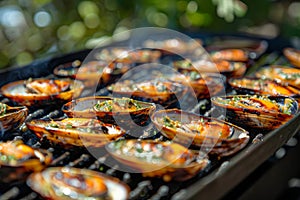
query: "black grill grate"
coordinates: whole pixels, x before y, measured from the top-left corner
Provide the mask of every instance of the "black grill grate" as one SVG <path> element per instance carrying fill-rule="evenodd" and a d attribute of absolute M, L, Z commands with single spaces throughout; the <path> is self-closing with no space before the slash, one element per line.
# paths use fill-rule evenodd
<path fill-rule="evenodd" d="M 177 200 L 186 199 L 186 195 L 189 188 L 191 186 L 196 182 L 213 171 L 217 170 L 221 171 L 223 166 L 225 166 L 231 158 L 222 159 L 212 158 L 212 164 L 206 171 L 202 172 L 190 180 L 183 182 L 164 182 L 158 179 L 144 178 L 139 174 L 121 172 L 118 165 L 114 165 L 113 167 L 109 167 L 104 164 L 107 159 L 111 159 L 106 153 L 98 158 L 91 156 L 87 150 L 83 148 L 75 148 L 65 149 L 58 145 L 50 144 L 44 137 L 41 141 L 23 125 L 20 129 L 12 132 L 8 132 L 2 135 L 1 136 L 0 140 L 4 141 L 17 139 L 21 139 L 28 145 L 45 149 L 53 153 L 54 159 L 50 166 L 68 166 L 96 170 L 118 178 L 128 184 L 131 188 L 130 199 L 150 199 L 154 200 L 165 199 L 170 199 Z M 37 199 L 41 199 L 41 197 L 30 189 L 24 182 L 15 182 L 7 185 L 1 185 L 0 190 L 0 199 L 21 199 L 26 200 Z M 60 108 L 61 107 L 53 107 L 31 109 L 29 114 L 26 120 L 37 119 L 51 119 L 65 117 Z M 285 64 L 286 61 L 279 52 L 272 52 L 263 55 L 249 71 L 248 73 L 252 72 L 262 65 L 279 64 Z M 195 107 L 189 108 L 189 111 L 195 112 L 200 109 L 200 113 L 206 116 L 210 116 L 213 111 L 210 107 L 210 102 L 207 100 L 201 100 Z M 162 135 L 153 133 L 154 129 L 150 129 L 139 137 L 142 139 L 150 135 L 159 140 L 164 140 Z M 108 95 L 107 91 L 104 89 L 100 89 L 94 95 Z M 47 65 L 49 72 L 57 62 L 53 61 L 49 61 L 48 66 Z M 75 59 L 71 56 L 59 58 L 66 61 Z M 1 97 L 1 102 L 13 104 L 6 98 Z M 254 141 L 259 140 L 260 135 L 258 134 Z M 34 76 L 44 76 L 44 74 L 37 75 L 36 72 Z M 50 74 L 49 77 L 54 76 Z"/>

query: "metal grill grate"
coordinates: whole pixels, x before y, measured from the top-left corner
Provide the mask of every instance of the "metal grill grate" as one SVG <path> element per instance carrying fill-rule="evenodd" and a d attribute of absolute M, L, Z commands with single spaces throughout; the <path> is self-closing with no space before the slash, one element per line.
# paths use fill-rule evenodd
<path fill-rule="evenodd" d="M 67 166 L 90 169 L 92 170 L 99 171 L 118 178 L 128 184 L 131 188 L 130 199 L 153 199 L 151 200 L 168 199 L 177 200 L 182 199 L 186 199 L 188 192 L 197 181 L 213 172 L 222 172 L 222 169 L 229 163 L 231 158 L 222 159 L 212 158 L 212 163 L 209 169 L 199 174 L 193 179 L 183 182 L 170 182 L 166 183 L 158 179 L 151 179 L 142 177 L 140 174 L 127 173 L 120 171 L 118 165 L 114 165 L 113 167 L 109 167 L 104 164 L 106 160 L 111 158 L 106 154 L 98 158 L 91 156 L 87 150 L 83 148 L 79 148 L 65 149 L 60 146 L 51 144 L 44 138 L 40 141 L 32 132 L 28 131 L 24 125 L 18 131 L 8 132 L 1 136 L 0 140 L 4 141 L 8 140 L 21 139 L 28 145 L 45 149 L 53 153 L 54 159 L 51 164 L 51 166 Z M 41 197 L 30 189 L 25 183 L 14 182 L 0 187 L 0 199 L 21 199 L 26 200 L 37 199 L 41 199 Z M 37 119 L 49 119 L 65 117 L 59 107 L 47 107 L 29 110 L 31 111 L 26 120 Z M 274 64 L 285 64 L 287 61 L 277 52 L 271 52 L 271 53 L 263 55 L 248 72 L 248 74 L 256 70 L 259 66 Z M 200 109 L 200 113 L 206 116 L 210 116 L 213 111 L 210 107 L 210 102 L 207 100 L 202 100 L 195 106 L 188 110 L 194 112 Z M 154 129 L 150 129 L 139 137 L 142 139 L 149 136 Z M 261 135 L 256 133 L 257 137 L 253 138 L 253 142 L 249 145 L 252 146 L 260 140 Z M 107 91 L 104 89 L 99 89 L 95 95 L 107 95 Z M 159 134 L 153 134 L 156 139 L 163 140 L 164 138 Z M 6 98 L 1 97 L 1 102 L 6 103 L 12 103 Z M 68 57 L 69 61 L 72 57 Z"/>

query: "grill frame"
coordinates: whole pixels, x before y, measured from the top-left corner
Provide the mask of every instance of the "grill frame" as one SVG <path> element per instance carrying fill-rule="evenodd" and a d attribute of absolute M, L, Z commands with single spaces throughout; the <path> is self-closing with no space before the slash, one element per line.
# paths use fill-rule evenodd
<path fill-rule="evenodd" d="M 183 186 L 170 196 L 173 199 L 198 199 L 203 198 L 214 199 L 218 199 L 222 197 L 235 187 L 271 156 L 292 137 L 300 130 L 300 124 L 297 122 L 300 118 L 300 112 L 295 117 L 278 129 L 263 135 L 263 139 L 257 137 L 252 140 L 247 147 L 235 155 L 227 159 L 219 161 L 217 165 L 207 173 L 198 176 L 191 181 L 187 181 L 188 187 Z M 91 50 L 84 50 L 52 58 L 47 58 L 35 61 L 29 65 L 18 69 L 13 69 L 6 71 L 0 73 L 0 80 L 5 80 L 0 83 L 1 86 L 9 82 L 23 79 L 50 76 L 51 78 L 53 69 L 58 65 L 78 59 L 83 60 Z M 277 56 L 276 63 L 284 62 L 279 52 L 284 46 L 289 46 L 289 42 L 281 39 L 269 40 L 269 47 L 266 54 L 272 56 L 272 52 L 277 52 L 273 55 Z M 146 192 L 151 189 L 156 180 L 151 180 L 149 185 L 149 179 L 142 179 L 140 183 L 136 182 L 131 193 L 131 199 L 135 199 L 140 196 L 133 194 Z M 162 183 L 153 196 L 159 199 L 166 199 L 165 190 L 170 190 L 170 186 L 166 189 Z M 249 75 L 258 68 L 264 54 L 248 72 Z M 30 193 L 25 195 L 24 199 L 35 199 L 40 197 L 32 195 L 36 193 Z M 220 35 L 204 34 L 195 36 L 199 38 L 204 38 L 218 36 Z M 116 170 L 112 168 L 107 168 L 106 173 L 116 174 Z M 68 163 L 77 166 L 81 161 L 75 160 Z M 14 192 L 14 184 L 13 186 L 1 195 L 4 195 L 11 191 Z M 266 59 L 263 64 L 272 64 Z M 50 117 L 42 114 L 43 118 L 50 118 Z M 106 93 L 103 90 L 97 93 Z M 250 38 L 243 35 L 242 37 Z M 53 109 L 50 113 L 54 112 Z M 273 62 L 271 58 L 270 62 Z M 58 113 L 60 116 L 62 113 Z M 57 161 L 58 166 L 59 161 Z"/>

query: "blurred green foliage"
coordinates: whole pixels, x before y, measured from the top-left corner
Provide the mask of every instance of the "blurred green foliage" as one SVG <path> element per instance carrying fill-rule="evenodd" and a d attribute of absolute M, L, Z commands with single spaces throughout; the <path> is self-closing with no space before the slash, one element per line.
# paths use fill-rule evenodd
<path fill-rule="evenodd" d="M 297 1 L 251 0 L 148 0 L 141 1 L 102 0 L 2 0 L 0 4 L 0 68 L 5 68 L 11 66 L 21 66 L 29 63 L 36 59 L 55 54 L 56 55 L 86 48 L 91 48 L 100 41 L 112 36 L 113 34 L 137 27 L 148 26 L 165 27 L 181 31 L 190 32 L 208 31 L 213 32 L 234 32 L 238 31 L 263 35 L 269 37 L 274 37 L 281 35 L 286 37 L 299 36 L 300 18 L 300 5 Z"/>

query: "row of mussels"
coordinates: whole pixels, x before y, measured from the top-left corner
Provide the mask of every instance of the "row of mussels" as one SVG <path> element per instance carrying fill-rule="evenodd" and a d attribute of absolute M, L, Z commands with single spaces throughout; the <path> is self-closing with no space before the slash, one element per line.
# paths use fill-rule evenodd
<path fill-rule="evenodd" d="M 147 49 L 129 50 L 123 47 L 104 48 L 95 53 L 95 60 L 86 62 L 78 61 L 57 66 L 53 73 L 59 77 L 54 79 L 45 78 L 22 80 L 4 85 L 1 89 L 2 95 L 21 106 L 12 106 L 0 103 L 0 119 L 3 129 L 7 132 L 18 127 L 25 122 L 27 128 L 41 138 L 45 137 L 54 144 L 70 147 L 103 148 L 118 162 L 134 172 L 138 172 L 147 177 L 158 177 L 165 181 L 185 181 L 195 176 L 209 165 L 211 155 L 223 157 L 232 155 L 246 146 L 249 140 L 249 131 L 253 129 L 267 132 L 280 126 L 289 120 L 297 113 L 300 82 L 300 69 L 287 66 L 270 66 L 263 68 L 254 75 L 258 78 L 243 77 L 245 72 L 266 49 L 266 42 L 255 40 L 221 40 L 205 47 L 209 52 L 209 59 L 204 57 L 203 49 L 197 50 L 194 43 L 177 39 L 162 41 L 146 41 Z M 129 199 L 130 188 L 118 179 L 91 170 L 66 167 L 48 167 L 53 159 L 51 153 L 44 150 L 31 147 L 20 141 L 9 141 L 0 143 L 1 182 L 11 182 L 25 180 L 32 189 L 47 199 L 81 199 L 85 197 L 93 197 L 93 199 Z M 162 58 L 173 56 L 172 52 L 191 55 L 189 59 L 175 60 L 168 64 L 179 73 L 160 73 L 159 69 L 152 73 L 152 68 L 146 68 L 148 79 L 133 78 L 134 74 L 126 79 L 121 77 L 137 67 L 137 63 L 159 63 Z M 196 99 L 210 99 L 213 105 L 226 117 L 227 121 L 200 115 L 175 108 L 180 100 L 186 98 L 192 96 Z M 52 105 L 60 105 L 67 118 L 47 121 L 36 119 L 26 121 L 28 108 Z M 84 88 L 104 86 L 115 96 L 92 96 L 79 98 Z M 143 131 L 153 124 L 165 138 L 164 142 L 151 139 L 137 140 Z M 289 48 L 283 52 L 295 67 L 300 67 L 300 51 Z M 220 95 L 225 89 L 225 82 L 241 94 L 228 96 Z"/>

